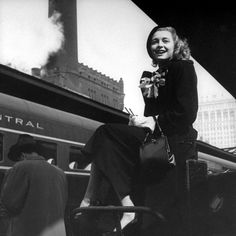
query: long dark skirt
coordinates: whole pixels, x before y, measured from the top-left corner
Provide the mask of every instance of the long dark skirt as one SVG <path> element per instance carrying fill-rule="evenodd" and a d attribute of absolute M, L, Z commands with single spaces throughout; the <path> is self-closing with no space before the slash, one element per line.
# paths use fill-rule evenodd
<path fill-rule="evenodd" d="M 133 185 L 133 181 L 140 177 L 140 169 L 139 148 L 145 137 L 149 129 L 125 125 L 127 124 L 106 124 L 99 127 L 84 147 L 82 151 L 88 158 L 90 158 L 111 185 L 120 200 L 125 196 L 130 195 Z M 172 135 L 168 138 L 171 149 L 175 156 L 177 164 L 177 183 L 182 183 L 185 176 L 185 163 L 187 159 L 196 158 L 195 151 L 195 142 L 197 134 L 194 129 L 190 129 L 189 133 L 182 135 Z M 182 192 L 183 187 L 178 185 Z M 155 172 L 161 171 L 159 169 Z"/>
<path fill-rule="evenodd" d="M 88 156 L 102 173 L 107 180 L 109 181 L 115 192 L 120 200 L 125 196 L 130 194 L 131 190 L 132 182 L 136 175 L 138 171 L 139 165 L 139 148 L 147 133 L 149 129 L 131 126 L 123 124 L 105 124 L 98 128 L 82 150 L 84 154 Z"/>
<path fill-rule="evenodd" d="M 92 136 L 85 146 L 82 151 L 94 164 L 97 170 L 101 173 L 105 180 L 105 186 L 103 189 L 104 183 L 99 186 L 100 191 L 98 199 L 102 198 L 101 202 L 107 204 L 114 204 L 114 199 L 110 199 L 111 194 L 107 194 L 107 189 L 112 187 L 113 192 L 118 198 L 118 202 L 125 196 L 130 195 L 136 206 L 148 203 L 148 196 L 145 196 L 145 190 L 150 182 L 141 183 L 141 189 L 139 183 L 141 182 L 146 178 L 147 174 L 140 165 L 139 148 L 149 130 L 145 128 L 130 126 L 123 124 L 106 124 L 99 127 Z M 178 221 L 175 225 L 182 225 L 177 228 L 181 229 L 180 235 L 184 232 L 185 212 L 185 207 L 181 207 L 187 202 L 184 196 L 186 165 L 186 159 L 196 159 L 195 144 L 197 133 L 194 129 L 190 129 L 188 133 L 179 135 L 177 134 L 168 136 L 169 143 L 171 150 L 175 156 L 177 165 L 173 170 L 173 172 L 168 172 L 169 168 L 153 168 L 152 172 L 156 176 L 153 178 L 154 182 L 160 182 L 167 172 L 170 173 L 174 173 L 174 188 L 173 193 L 179 204 L 177 217 L 173 217 L 173 222 Z M 104 200 L 104 196 L 109 195 L 109 200 Z M 106 183 L 109 183 L 109 187 L 107 187 Z M 139 187 L 135 190 L 135 185 Z M 108 216 L 109 220 L 112 217 Z M 174 228 L 175 232 L 178 229 Z"/>

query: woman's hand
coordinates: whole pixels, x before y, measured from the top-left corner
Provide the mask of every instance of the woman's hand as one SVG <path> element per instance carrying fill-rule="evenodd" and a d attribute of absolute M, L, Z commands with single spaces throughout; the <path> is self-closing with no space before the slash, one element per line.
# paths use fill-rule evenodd
<path fill-rule="evenodd" d="M 150 128 L 152 132 L 154 131 L 156 123 L 152 116 L 147 117 L 141 116 L 133 115 L 129 117 L 129 125 L 133 126 L 142 127 L 146 127 Z"/>

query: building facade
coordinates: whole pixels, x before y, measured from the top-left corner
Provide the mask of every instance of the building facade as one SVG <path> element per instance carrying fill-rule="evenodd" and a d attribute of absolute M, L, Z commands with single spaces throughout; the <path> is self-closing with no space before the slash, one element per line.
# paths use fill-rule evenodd
<path fill-rule="evenodd" d="M 87 66 L 82 63 L 78 63 L 77 30 L 77 15 L 76 11 L 77 5 L 76 0 L 71 0 L 69 5 L 67 0 L 49 0 L 48 16 L 50 17 L 53 13 L 55 11 L 60 13 L 60 21 L 63 26 L 64 40 L 63 47 L 57 53 L 50 56 L 47 64 L 41 70 L 39 77 L 52 83 L 79 94 L 90 98 L 91 99 L 122 111 L 124 107 L 124 84 L 122 78 L 118 81 L 115 80 Z"/>
<path fill-rule="evenodd" d="M 79 94 L 85 96 L 89 97 L 91 99 L 119 110 L 124 110 L 124 85 L 122 77 L 119 81 L 117 81 L 87 66 L 82 63 L 77 63 L 73 68 L 69 67 L 56 67 L 50 70 L 47 70 L 45 74 L 41 78 L 47 81 Z"/>
<path fill-rule="evenodd" d="M 197 119 L 195 123 L 194 122 L 194 126 L 198 131 L 198 139 L 220 148 L 227 148 L 236 146 L 236 100 L 232 97 L 226 97 L 222 95 L 215 95 L 208 97 L 210 96 L 203 97 L 199 99 L 199 109 Z"/>

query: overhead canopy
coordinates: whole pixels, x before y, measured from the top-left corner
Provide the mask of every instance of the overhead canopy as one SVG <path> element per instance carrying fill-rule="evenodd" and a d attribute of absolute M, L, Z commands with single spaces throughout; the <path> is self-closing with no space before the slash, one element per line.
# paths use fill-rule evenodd
<path fill-rule="evenodd" d="M 75 93 L 38 78 L 32 76 L 11 68 L 7 66 L 0 64 L 0 92 L 27 100 L 32 102 L 41 104 L 50 107 L 71 113 L 95 120 L 104 123 L 110 122 L 128 123 L 128 114 L 114 108 L 101 103 L 95 101 L 80 94 Z"/>
<path fill-rule="evenodd" d="M 134 3 L 141 9 L 155 22 L 159 25 L 166 26 L 174 26 L 179 34 L 188 39 L 192 53 L 193 58 L 199 62 L 222 86 L 236 98 L 236 11 L 235 7 L 231 7 L 223 2 L 221 2 L 221 6 L 216 6 L 216 4 L 212 2 L 211 7 L 207 7 L 206 5 L 196 1 L 187 3 L 189 8 L 183 4 L 187 4 L 183 2 L 179 2 L 177 7 L 169 1 L 157 1 L 147 0 L 143 1 L 133 0 Z M 189 7 L 189 3 L 193 7 Z"/>

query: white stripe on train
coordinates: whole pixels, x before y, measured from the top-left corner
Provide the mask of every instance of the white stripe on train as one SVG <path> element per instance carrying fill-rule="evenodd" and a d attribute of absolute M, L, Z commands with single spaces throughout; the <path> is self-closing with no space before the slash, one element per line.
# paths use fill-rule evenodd
<path fill-rule="evenodd" d="M 27 134 L 31 135 L 35 137 L 48 139 L 50 140 L 62 142 L 76 145 L 82 146 L 86 145 L 83 143 L 77 142 L 64 139 L 56 138 L 48 136 L 36 134 L 35 133 L 25 132 L 11 129 L 0 127 L 0 132 L 1 130 L 3 131 L 19 134 Z"/>
<path fill-rule="evenodd" d="M 86 176 L 90 176 L 90 173 L 88 172 L 76 172 L 68 171 L 64 171 L 65 174 L 70 175 L 75 175 Z M 0 170 L 7 170 L 11 168 L 10 166 L 0 166 Z"/>
<path fill-rule="evenodd" d="M 62 142 L 77 145 L 82 146 L 86 145 L 84 143 L 76 142 L 68 140 L 55 138 L 53 137 L 43 135 L 39 135 L 34 133 L 18 131 L 18 130 L 9 129 L 0 127 L 0 131 L 10 132 L 12 133 L 21 134 L 23 133 L 31 135 L 35 137 L 49 139 L 49 140 L 58 141 Z M 88 172 L 77 172 L 67 171 L 63 171 L 67 174 L 70 175 L 77 175 L 88 176 L 91 174 Z M 12 167 L 4 166 L 0 166 L 0 169 L 5 170 L 7 170 Z"/>

